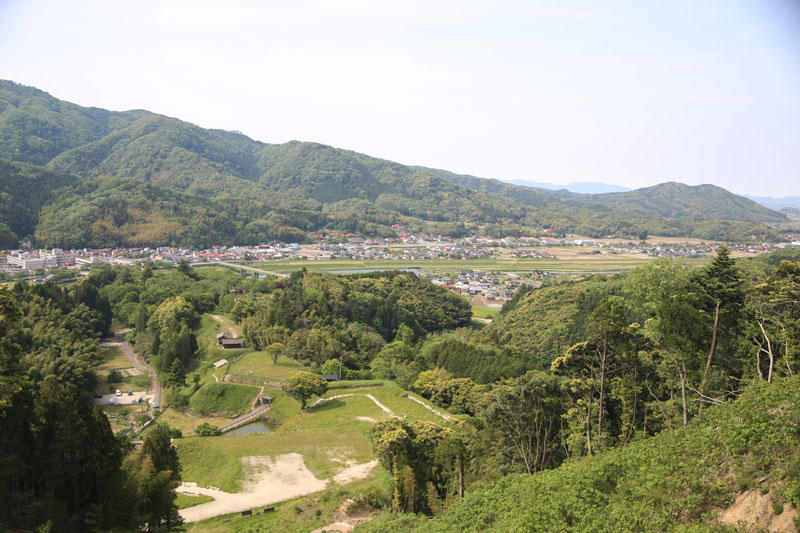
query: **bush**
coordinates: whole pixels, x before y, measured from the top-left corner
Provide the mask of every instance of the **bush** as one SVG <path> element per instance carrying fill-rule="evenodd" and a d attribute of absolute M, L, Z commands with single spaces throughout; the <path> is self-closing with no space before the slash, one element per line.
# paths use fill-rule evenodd
<path fill-rule="evenodd" d="M 183 394 L 180 389 L 170 389 L 166 395 L 167 403 L 174 406 L 187 406 L 189 403 L 189 397 Z"/>
<path fill-rule="evenodd" d="M 134 420 L 137 425 L 142 425 L 151 420 L 151 417 L 149 413 L 138 413 L 134 415 Z"/>
<path fill-rule="evenodd" d="M 121 382 L 123 378 L 122 373 L 118 370 L 114 369 L 109 372 L 107 378 L 108 383 L 117 383 Z"/>
<path fill-rule="evenodd" d="M 371 370 L 367 368 L 359 370 L 354 370 L 346 368 L 343 371 L 343 380 L 368 380 L 372 378 L 372 374 Z"/>
<path fill-rule="evenodd" d="M 198 426 L 194 431 L 196 435 L 201 436 L 218 436 L 222 434 L 220 428 L 212 425 L 208 423 L 203 423 Z"/>

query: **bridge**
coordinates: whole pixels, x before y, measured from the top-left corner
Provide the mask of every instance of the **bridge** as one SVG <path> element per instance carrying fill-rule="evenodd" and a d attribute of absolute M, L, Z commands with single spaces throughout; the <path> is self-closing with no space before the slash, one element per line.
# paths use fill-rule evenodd
<path fill-rule="evenodd" d="M 271 405 L 269 404 L 265 404 L 257 407 L 253 410 L 220 427 L 221 432 L 224 433 L 230 431 L 254 421 L 259 418 L 269 410 Z"/>

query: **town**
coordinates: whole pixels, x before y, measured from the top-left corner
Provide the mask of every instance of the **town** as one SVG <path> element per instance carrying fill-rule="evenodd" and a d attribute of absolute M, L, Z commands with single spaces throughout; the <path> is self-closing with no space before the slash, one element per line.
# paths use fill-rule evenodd
<path fill-rule="evenodd" d="M 170 247 L 142 248 L 63 249 L 34 250 L 26 240 L 22 249 L 0 252 L 0 277 L 7 279 L 24 278 L 39 281 L 84 275 L 96 264 L 131 265 L 155 261 L 176 265 L 181 259 L 197 266 L 212 266 L 218 263 L 234 268 L 238 264 L 257 265 L 261 262 L 296 264 L 342 261 L 380 261 L 385 268 L 407 268 L 408 264 L 429 263 L 423 268 L 416 266 L 408 269 L 430 279 L 432 283 L 469 298 L 472 306 L 499 307 L 522 285 L 541 286 L 543 279 L 553 276 L 575 274 L 527 268 L 522 272 L 508 271 L 501 260 L 557 261 L 566 257 L 591 263 L 592 259 L 612 256 L 649 258 L 653 257 L 698 258 L 710 257 L 719 247 L 719 243 L 701 241 L 657 240 L 592 239 L 577 237 L 558 238 L 549 236 L 494 239 L 478 236 L 455 239 L 440 235 L 412 234 L 400 231 L 395 238 L 369 239 L 350 234 L 333 233 L 313 236 L 317 239 L 310 243 L 290 243 L 274 242 L 251 246 L 217 246 L 203 250 Z M 789 246 L 800 246 L 800 236 L 790 243 L 728 244 L 729 249 L 740 256 L 764 253 Z M 492 260 L 497 260 L 497 268 L 436 269 L 445 261 L 486 260 L 484 265 L 492 265 Z M 241 274 L 266 277 L 270 271 L 249 267 Z M 351 271 L 330 269 L 331 273 L 347 273 Z"/>

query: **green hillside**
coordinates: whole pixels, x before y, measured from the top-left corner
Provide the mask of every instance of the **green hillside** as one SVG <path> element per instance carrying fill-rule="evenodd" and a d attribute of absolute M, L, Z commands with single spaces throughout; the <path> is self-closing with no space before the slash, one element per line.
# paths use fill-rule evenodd
<path fill-rule="evenodd" d="M 550 209 L 560 208 L 573 209 L 580 207 L 596 208 L 601 207 L 609 208 L 619 216 L 623 213 L 634 215 L 627 219 L 631 221 L 648 218 L 684 219 L 739 221 L 757 223 L 780 223 L 788 221 L 788 217 L 782 213 L 763 206 L 752 200 L 732 193 L 720 187 L 708 184 L 695 186 L 674 182 L 669 182 L 630 191 L 598 194 L 573 193 L 565 189 L 554 190 L 516 185 L 495 180 L 455 174 L 444 170 L 427 169 L 456 183 L 481 191 L 512 199 L 525 205 Z"/>
<path fill-rule="evenodd" d="M 480 332 L 487 342 L 508 348 L 520 356 L 528 359 L 528 368 L 548 368 L 554 358 L 564 353 L 567 348 L 580 341 L 585 333 L 585 321 L 597 303 L 605 297 L 619 292 L 621 282 L 615 279 L 607 279 L 602 275 L 586 281 L 568 282 L 529 291 L 522 290 L 509 302 L 505 305 L 501 314 Z"/>
<path fill-rule="evenodd" d="M 446 511 L 443 516 L 424 522 L 406 515 L 366 524 L 359 531 L 519 531 L 697 531 L 721 530 L 718 518 L 722 511 L 733 504 L 736 496 L 751 490 L 760 496 L 768 496 L 772 513 L 782 519 L 792 531 L 792 510 L 800 505 L 800 379 L 795 377 L 753 385 L 735 402 L 710 409 L 684 428 L 665 432 L 634 444 L 566 463 L 558 468 L 530 475 L 511 475 L 469 494 Z"/>
<path fill-rule="evenodd" d="M 54 193 L 59 188 L 75 184 L 78 180 L 72 176 L 47 170 L 43 168 L 25 163 L 18 163 L 0 159 L 0 228 L 0 246 L 12 246 L 18 237 L 32 234 L 38 222 L 38 215 L 43 206 L 49 203 L 57 197 Z M 6 233 L 2 232 L 5 226 Z"/>
<path fill-rule="evenodd" d="M 206 129 L 172 118 L 144 111 L 115 112 L 78 106 L 55 98 L 37 89 L 0 80 L 0 157 L 37 165 L 63 176 L 61 184 L 107 177 L 131 180 L 134 190 L 149 183 L 146 202 L 136 201 L 136 213 L 124 208 L 136 223 L 127 225 L 119 207 L 109 237 L 100 226 L 109 226 L 107 202 L 130 205 L 131 200 L 123 197 L 119 182 L 102 179 L 66 192 L 74 201 L 50 206 L 36 230 L 38 211 L 52 201 L 44 190 L 17 202 L 31 207 L 5 213 L 0 230 L 6 242 L 33 232 L 42 238 L 41 244 L 64 246 L 105 242 L 153 244 L 194 244 L 200 241 L 186 236 L 194 230 L 186 225 L 206 197 L 211 218 L 222 216 L 212 244 L 246 243 L 278 232 L 299 241 L 301 232 L 337 231 L 386 236 L 393 224 L 406 224 L 411 230 L 458 236 L 478 232 L 497 237 L 538 233 L 546 229 L 557 234 L 576 233 L 594 237 L 659 235 L 686 236 L 725 240 L 778 240 L 778 233 L 760 222 L 781 222 L 785 217 L 759 206 L 757 216 L 751 208 L 757 204 L 717 188 L 712 193 L 644 195 L 638 203 L 615 199 L 615 195 L 576 195 L 558 197 L 563 191 L 545 191 L 418 167 L 411 167 L 315 143 L 293 141 L 277 145 L 260 143 L 238 133 Z M 155 232 L 140 226 L 159 223 L 181 225 Z M 10 183 L 19 171 L 2 167 L 0 176 Z M 68 238 L 72 222 L 83 224 L 73 237 Z M 696 214 L 698 205 L 707 208 L 707 217 Z M 50 176 L 43 168 L 26 172 Z M 99 196 L 104 204 L 95 209 Z"/>
<path fill-rule="evenodd" d="M 669 182 L 653 186 L 626 192 L 589 195 L 573 195 L 570 199 L 590 206 L 603 205 L 620 211 L 634 213 L 654 217 L 734 220 L 761 223 L 776 223 L 785 222 L 789 219 L 782 213 L 767 208 L 747 198 L 733 194 L 723 188 L 708 184 L 692 186 L 674 182 Z"/>

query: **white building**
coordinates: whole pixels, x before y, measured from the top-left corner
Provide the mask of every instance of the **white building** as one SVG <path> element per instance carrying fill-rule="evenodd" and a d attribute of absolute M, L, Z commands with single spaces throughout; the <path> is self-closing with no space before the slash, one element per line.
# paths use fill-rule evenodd
<path fill-rule="evenodd" d="M 8 264 L 16 266 L 24 270 L 30 270 L 38 268 L 55 268 L 75 263 L 73 254 L 66 254 L 60 249 L 55 248 L 49 251 L 43 250 L 36 252 L 12 252 L 6 259 Z"/>

